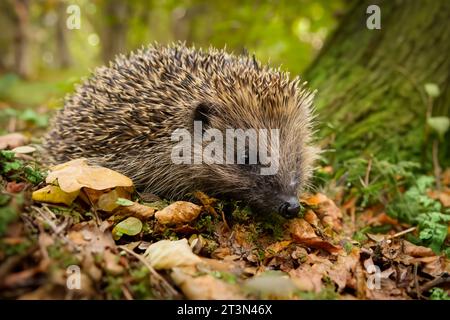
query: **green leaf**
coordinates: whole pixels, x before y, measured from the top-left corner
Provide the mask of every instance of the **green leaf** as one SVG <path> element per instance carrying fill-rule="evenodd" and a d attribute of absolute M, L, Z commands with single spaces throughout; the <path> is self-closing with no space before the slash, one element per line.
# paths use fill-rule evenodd
<path fill-rule="evenodd" d="M 130 217 L 118 223 L 114 228 L 113 227 L 112 233 L 115 240 L 118 240 L 124 234 L 132 236 L 139 234 L 141 231 L 143 226 L 142 222 L 138 219 L 134 217 Z"/>
<path fill-rule="evenodd" d="M 4 166 L 3 170 L 6 174 L 7 173 L 11 171 L 15 171 L 20 169 L 21 167 L 22 169 L 22 163 L 18 161 L 13 161 L 15 162 L 5 163 Z"/>
<path fill-rule="evenodd" d="M 0 152 L 0 156 L 7 160 L 11 160 L 15 158 L 15 153 L 13 151 L 5 150 L 1 150 Z"/>
<path fill-rule="evenodd" d="M 439 96 L 440 95 L 440 91 L 439 86 L 433 83 L 426 83 L 424 86 L 424 88 L 426 92 L 430 97 L 435 98 Z"/>
<path fill-rule="evenodd" d="M 442 116 L 438 116 L 440 117 L 431 117 L 427 119 L 427 122 L 430 127 L 436 132 L 437 132 L 442 140 L 445 134 L 448 130 L 450 126 L 450 120 L 448 117 Z"/>
<path fill-rule="evenodd" d="M 121 206 L 131 206 L 135 203 L 134 202 L 124 198 L 120 198 L 120 197 L 116 200 L 116 204 L 120 205 Z"/>
<path fill-rule="evenodd" d="M 450 300 L 450 297 L 446 291 L 444 291 L 444 289 L 436 287 L 431 289 L 430 290 L 431 294 L 430 296 L 430 300 Z"/>

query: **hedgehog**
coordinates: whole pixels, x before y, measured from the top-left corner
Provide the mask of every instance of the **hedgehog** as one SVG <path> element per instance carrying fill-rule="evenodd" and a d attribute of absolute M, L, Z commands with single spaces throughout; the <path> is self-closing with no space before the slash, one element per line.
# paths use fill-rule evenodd
<path fill-rule="evenodd" d="M 253 212 L 260 214 L 276 212 L 286 217 L 296 216 L 300 209 L 299 196 L 308 186 L 319 150 L 313 143 L 313 94 L 298 77 L 291 79 L 289 73 L 258 62 L 253 55 L 236 55 L 224 49 L 197 49 L 181 43 L 169 45 L 153 44 L 126 55 L 119 55 L 107 66 L 99 67 L 65 99 L 63 108 L 57 112 L 44 139 L 44 146 L 50 163 L 59 163 L 78 158 L 86 158 L 89 162 L 115 170 L 131 178 L 138 191 L 150 193 L 169 200 L 182 200 L 198 190 L 220 199 L 230 199 L 249 206 Z M 174 132 L 182 130 L 194 134 L 196 123 L 201 123 L 201 134 L 213 129 L 225 136 L 229 128 L 247 130 L 276 129 L 278 141 L 269 137 L 263 145 L 268 149 L 267 154 L 277 155 L 277 170 L 272 174 L 261 174 L 260 169 L 265 166 L 260 160 L 260 152 L 254 161 L 249 161 L 248 138 L 243 152 L 233 154 L 233 159 L 244 159 L 233 162 L 204 160 L 199 163 L 174 163 L 173 152 L 178 142 L 173 139 Z M 202 140 L 195 143 L 206 148 L 207 141 Z M 223 157 L 232 148 L 227 145 Z M 218 151 L 214 159 L 222 157 Z"/>

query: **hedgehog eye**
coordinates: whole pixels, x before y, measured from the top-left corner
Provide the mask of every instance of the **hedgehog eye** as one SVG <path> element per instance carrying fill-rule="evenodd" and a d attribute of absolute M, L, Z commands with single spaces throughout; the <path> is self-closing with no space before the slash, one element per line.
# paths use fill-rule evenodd
<path fill-rule="evenodd" d="M 213 110 L 212 105 L 208 103 L 199 103 L 196 107 L 194 111 L 193 117 L 193 121 L 198 121 L 202 122 L 203 128 L 204 128 L 210 125 L 210 117 Z"/>

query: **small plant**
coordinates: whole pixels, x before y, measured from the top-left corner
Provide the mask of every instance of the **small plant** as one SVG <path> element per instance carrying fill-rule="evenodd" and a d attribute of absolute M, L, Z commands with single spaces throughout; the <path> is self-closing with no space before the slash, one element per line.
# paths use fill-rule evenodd
<path fill-rule="evenodd" d="M 45 174 L 34 164 L 27 163 L 22 160 L 16 158 L 14 151 L 2 150 L 0 152 L 0 175 L 4 176 L 11 180 L 28 182 L 34 185 L 37 185 L 45 179 Z"/>
<path fill-rule="evenodd" d="M 433 288 L 429 291 L 431 292 L 430 299 L 431 300 L 450 300 L 450 297 L 446 291 L 445 291 L 441 288 L 435 287 L 437 288 Z"/>

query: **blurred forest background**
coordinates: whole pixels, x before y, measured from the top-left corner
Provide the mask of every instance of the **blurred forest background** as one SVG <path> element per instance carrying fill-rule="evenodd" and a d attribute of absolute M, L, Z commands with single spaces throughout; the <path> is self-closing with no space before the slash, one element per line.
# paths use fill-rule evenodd
<path fill-rule="evenodd" d="M 279 65 L 295 74 L 302 72 L 322 46 L 325 38 L 336 25 L 337 18 L 344 8 L 342 1 L 251 1 L 158 0 L 125 1 L 119 0 L 80 0 L 72 1 L 50 0 L 3 0 L 0 9 L 0 27 L 3 31 L 0 36 L 0 70 L 3 75 L 0 84 L 1 96 L 25 105 L 36 106 L 47 99 L 58 98 L 64 93 L 72 89 L 72 84 L 95 67 L 109 62 L 117 53 L 125 53 L 156 41 L 163 44 L 178 40 L 201 47 L 215 46 L 221 48 L 226 47 L 236 53 L 251 52 L 264 62 L 270 61 L 274 65 Z M 73 22 L 78 14 L 81 28 L 69 29 L 66 24 Z"/>

